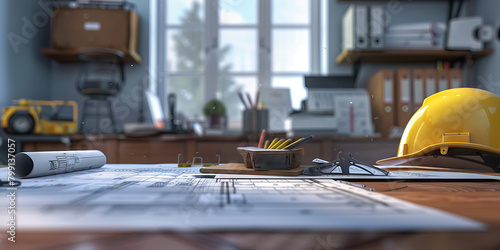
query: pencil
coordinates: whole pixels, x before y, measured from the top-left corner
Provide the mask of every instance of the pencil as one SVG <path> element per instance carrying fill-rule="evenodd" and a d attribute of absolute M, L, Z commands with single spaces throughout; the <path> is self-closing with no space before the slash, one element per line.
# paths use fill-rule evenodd
<path fill-rule="evenodd" d="M 279 145 L 284 142 L 284 139 L 281 139 L 277 141 L 270 149 L 277 149 L 278 145 Z"/>
<path fill-rule="evenodd" d="M 311 135 L 310 136 L 300 139 L 294 143 L 289 145 L 283 149 L 291 149 L 296 148 L 296 147 L 313 139 L 314 137 L 315 136 Z"/>
<path fill-rule="evenodd" d="M 285 140 L 283 143 L 282 143 L 275 148 L 277 149 L 282 149 L 291 143 L 292 140 L 290 139 Z"/>
<path fill-rule="evenodd" d="M 260 138 L 258 144 L 258 148 L 262 148 L 265 138 L 265 137 L 266 132 L 264 128 L 261 133 Z"/>
<path fill-rule="evenodd" d="M 264 144 L 264 149 L 267 149 L 269 145 L 269 140 L 266 140 Z"/>
<path fill-rule="evenodd" d="M 292 146 L 293 145 L 294 145 L 300 141 L 304 139 L 305 138 L 301 138 L 297 140 L 290 144 L 284 148 L 282 149 L 290 149 L 288 148 Z"/>
<path fill-rule="evenodd" d="M 269 146 L 268 145 L 267 149 L 271 149 L 272 147 L 273 145 L 274 147 L 275 142 L 276 144 L 279 139 L 276 137 L 277 138 L 273 139 Z"/>

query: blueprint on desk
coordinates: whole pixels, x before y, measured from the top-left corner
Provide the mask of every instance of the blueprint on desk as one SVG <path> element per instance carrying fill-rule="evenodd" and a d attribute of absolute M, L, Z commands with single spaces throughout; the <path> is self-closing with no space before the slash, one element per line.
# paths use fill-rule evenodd
<path fill-rule="evenodd" d="M 480 223 L 434 209 L 417 205 L 330 179 L 290 179 L 268 178 L 252 179 L 214 178 L 214 175 L 199 175 L 199 168 L 178 168 L 175 164 L 155 165 L 118 165 L 108 164 L 99 169 L 90 170 L 22 180 L 22 185 L 16 191 L 16 222 L 19 230 L 130 231 L 159 231 L 264 230 L 314 230 L 318 231 L 331 230 L 392 230 L 403 231 L 426 230 L 482 230 L 485 226 Z M 3 222 L 8 220 L 9 189 L 1 188 L 0 204 L 0 218 Z M 2 179 L 7 175 L 7 169 L 0 169 L 0 175 Z M 6 223 L 1 223 L 2 227 L 6 227 Z"/>

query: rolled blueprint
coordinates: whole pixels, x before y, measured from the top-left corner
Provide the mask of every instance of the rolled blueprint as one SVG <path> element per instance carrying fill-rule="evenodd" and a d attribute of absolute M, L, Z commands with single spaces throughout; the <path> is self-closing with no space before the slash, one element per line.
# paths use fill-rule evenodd
<path fill-rule="evenodd" d="M 106 157 L 101 151 L 95 150 L 81 150 L 79 151 L 55 151 L 33 152 L 21 152 L 15 155 L 15 170 L 14 168 L 15 177 L 20 178 L 27 178 L 51 175 L 97 168 L 101 167 L 106 164 Z"/>

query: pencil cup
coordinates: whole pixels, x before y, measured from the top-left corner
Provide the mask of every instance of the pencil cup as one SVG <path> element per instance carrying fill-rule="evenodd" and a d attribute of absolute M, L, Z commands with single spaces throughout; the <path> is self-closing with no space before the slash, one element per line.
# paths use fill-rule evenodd
<path fill-rule="evenodd" d="M 267 129 L 268 127 L 268 110 L 266 109 L 248 109 L 243 111 L 243 134 L 246 135 L 255 134 L 259 134 L 263 129 Z"/>
<path fill-rule="evenodd" d="M 283 170 L 292 169 L 296 168 L 300 166 L 302 162 L 304 154 L 304 148 L 298 148 L 290 150 L 271 150 L 253 147 L 238 147 L 237 150 L 242 156 L 245 167 L 256 170 Z"/>

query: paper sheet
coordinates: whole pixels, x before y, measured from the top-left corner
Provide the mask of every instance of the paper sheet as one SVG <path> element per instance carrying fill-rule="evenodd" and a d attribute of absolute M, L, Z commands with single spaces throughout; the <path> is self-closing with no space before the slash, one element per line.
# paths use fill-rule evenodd
<path fill-rule="evenodd" d="M 199 174 L 199 167 L 185 168 L 177 168 L 174 164 L 164 165 L 114 165 L 108 164 L 99 169 L 22 180 L 22 186 L 16 190 L 16 224 L 20 230 L 67 230 L 158 231 L 253 230 L 379 230 L 402 231 L 425 230 L 484 230 L 483 224 L 434 209 L 417 205 L 377 193 L 368 191 L 330 179 L 284 179 L 268 178 L 260 179 L 208 178 L 215 176 Z M 0 219 L 5 222 L 10 214 L 6 213 L 9 202 L 8 189 L 0 189 Z M 0 177 L 7 174 L 6 169 L 0 169 Z M 5 230 L 6 224 L 2 222 L 1 229 Z M 200 175 L 206 178 L 192 178 Z"/>

